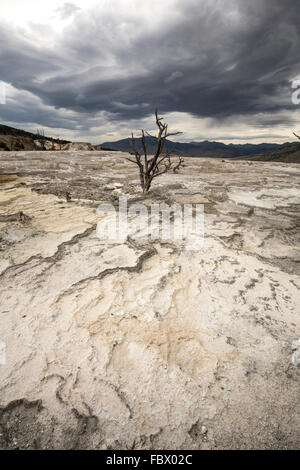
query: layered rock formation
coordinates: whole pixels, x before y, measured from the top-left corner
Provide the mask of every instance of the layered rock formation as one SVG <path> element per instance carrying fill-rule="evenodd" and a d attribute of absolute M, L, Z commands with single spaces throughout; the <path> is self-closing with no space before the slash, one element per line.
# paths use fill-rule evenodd
<path fill-rule="evenodd" d="M 0 278 L 0 339 L 5 345 L 5 358 L 0 365 L 0 447 L 5 448 L 189 449 L 255 448 L 270 449 L 299 448 L 300 427 L 298 342 L 300 338 L 299 295 L 299 166 L 291 164 L 256 163 L 185 159 L 186 166 L 181 174 L 167 174 L 157 178 L 149 195 L 143 196 L 139 190 L 136 169 L 120 152 L 73 152 L 13 152 L 0 154 Z M 96 234 L 98 204 L 111 203 L 117 208 L 120 195 L 128 197 L 129 203 L 202 203 L 205 208 L 205 244 L 199 251 L 187 251 L 180 241 L 151 241 L 129 237 L 124 241 L 100 240 Z"/>
<path fill-rule="evenodd" d="M 50 151 L 69 150 L 73 151 L 82 150 L 87 150 L 91 151 L 96 150 L 100 150 L 100 146 L 91 144 L 86 142 L 72 142 L 57 138 L 46 137 L 43 130 L 38 130 L 36 134 L 0 124 L 0 151 L 23 151 L 21 150 L 30 151 L 37 150 Z"/>
<path fill-rule="evenodd" d="M 100 150 L 101 147 L 97 145 L 93 145 L 89 143 L 83 142 L 71 142 L 66 144 L 61 147 L 61 150 L 80 151 L 87 151 Z"/>

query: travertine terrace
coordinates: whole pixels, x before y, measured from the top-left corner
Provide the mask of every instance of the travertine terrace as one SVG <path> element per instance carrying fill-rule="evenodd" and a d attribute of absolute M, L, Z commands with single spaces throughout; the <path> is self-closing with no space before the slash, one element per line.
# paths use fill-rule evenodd
<path fill-rule="evenodd" d="M 181 449 L 283 449 L 300 447 L 299 365 L 300 361 L 299 280 L 299 251 L 300 165 L 293 164 L 195 159 L 185 159 L 186 167 L 178 174 L 168 174 L 156 179 L 148 196 L 141 195 L 135 166 L 126 161 L 126 154 L 114 152 L 4 152 L 0 154 L 0 340 L 6 344 L 6 357 L 0 365 L 0 448 Z M 103 202 L 117 203 L 119 195 L 126 195 L 131 202 L 201 203 L 205 204 L 205 245 L 197 252 L 186 251 L 179 243 L 133 241 L 130 237 L 120 244 L 99 240 L 96 235 L 96 207 Z"/>

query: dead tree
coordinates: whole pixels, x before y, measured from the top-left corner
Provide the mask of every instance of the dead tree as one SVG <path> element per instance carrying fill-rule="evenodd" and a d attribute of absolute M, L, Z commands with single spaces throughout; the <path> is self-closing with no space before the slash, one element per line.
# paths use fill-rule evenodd
<path fill-rule="evenodd" d="M 14 138 L 11 134 L 9 142 L 10 151 L 13 151 L 14 149 Z"/>
<path fill-rule="evenodd" d="M 45 136 L 43 128 L 42 130 L 37 130 L 37 135 L 36 133 L 37 138 L 36 140 L 38 141 L 41 147 L 41 150 L 46 150 L 45 143 Z"/>
<path fill-rule="evenodd" d="M 127 158 L 127 160 L 135 164 L 139 167 L 139 172 L 141 188 L 144 193 L 149 191 L 153 179 L 173 169 L 175 173 L 183 166 L 183 160 L 180 156 L 176 166 L 171 159 L 169 152 L 163 152 L 166 139 L 171 136 L 179 135 L 181 132 L 168 133 L 168 125 L 163 123 L 163 118 L 158 116 L 158 112 L 156 109 L 155 111 L 156 124 L 158 128 L 158 136 L 153 136 L 147 132 L 145 133 L 150 137 L 156 139 L 156 149 L 153 156 L 149 156 L 147 149 L 144 129 L 142 132 L 141 142 L 142 146 L 142 150 L 141 153 L 137 147 L 133 133 L 131 139 L 131 145 L 134 153 L 135 159 Z"/>

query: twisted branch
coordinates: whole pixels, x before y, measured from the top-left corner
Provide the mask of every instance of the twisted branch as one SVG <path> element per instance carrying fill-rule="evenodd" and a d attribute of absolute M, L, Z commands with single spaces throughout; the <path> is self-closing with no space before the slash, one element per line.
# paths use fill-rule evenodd
<path fill-rule="evenodd" d="M 154 136 L 146 132 L 147 135 L 157 140 L 156 148 L 154 155 L 151 159 L 148 155 L 145 136 L 145 131 L 142 130 L 141 144 L 142 142 L 143 156 L 139 151 L 137 147 L 133 133 L 132 133 L 130 141 L 135 158 L 135 160 L 129 158 L 125 158 L 129 161 L 139 166 L 141 186 L 144 193 L 145 192 L 149 191 L 153 178 L 154 178 L 168 172 L 173 168 L 175 174 L 183 165 L 183 160 L 180 156 L 178 162 L 174 167 L 169 153 L 163 154 L 164 145 L 167 137 L 174 136 L 182 133 L 180 132 L 175 132 L 169 133 L 167 124 L 163 123 L 163 117 L 159 117 L 157 109 L 156 108 L 155 113 L 156 124 L 158 128 L 158 135 Z"/>

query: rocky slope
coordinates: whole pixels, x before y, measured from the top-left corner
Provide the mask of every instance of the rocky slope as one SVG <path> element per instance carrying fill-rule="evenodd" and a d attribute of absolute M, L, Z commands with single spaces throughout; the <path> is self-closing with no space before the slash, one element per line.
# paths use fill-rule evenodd
<path fill-rule="evenodd" d="M 286 144 L 279 146 L 275 149 L 263 152 L 256 155 L 249 155 L 240 159 L 252 161 L 276 162 L 293 163 L 300 163 L 300 144 Z"/>
<path fill-rule="evenodd" d="M 0 448 L 197 449 L 250 448 L 273 449 L 299 448 L 300 435 L 299 374 L 300 370 L 299 273 L 299 165 L 232 161 L 187 159 L 182 173 L 164 175 L 156 180 L 151 192 L 144 198 L 139 190 L 136 171 L 121 152 L 13 152 L 0 154 L 0 278 L 0 340 L 6 344 L 6 357 L 0 361 Z M 103 202 L 117 204 L 119 195 L 127 195 L 129 202 L 203 203 L 205 207 L 205 245 L 199 251 L 188 251 L 176 240 L 166 242 L 128 239 L 121 241 L 101 240 L 96 236 L 97 206 Z"/>
<path fill-rule="evenodd" d="M 44 146 L 46 150 L 58 150 L 64 145 L 68 144 L 70 142 L 65 140 L 48 137 L 38 134 L 38 130 L 36 134 L 1 124 L 0 125 L 0 151 L 8 151 L 15 150 L 13 151 L 24 150 L 41 150 Z"/>
<path fill-rule="evenodd" d="M 44 136 L 42 132 L 35 134 L 8 126 L 0 124 L 0 151 L 16 151 L 25 150 L 29 151 L 38 150 L 47 150 L 49 151 L 66 150 L 70 151 L 85 150 L 91 151 L 96 150 L 100 150 L 100 146 L 94 145 L 84 142 L 71 142 L 66 140 Z"/>

